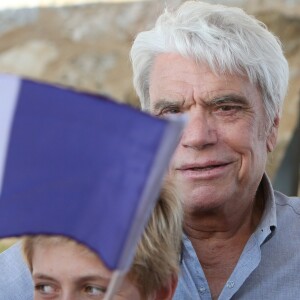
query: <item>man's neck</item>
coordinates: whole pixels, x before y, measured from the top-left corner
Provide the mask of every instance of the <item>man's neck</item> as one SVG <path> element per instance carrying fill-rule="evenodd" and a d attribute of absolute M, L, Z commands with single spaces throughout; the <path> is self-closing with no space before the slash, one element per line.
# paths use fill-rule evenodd
<path fill-rule="evenodd" d="M 252 203 L 250 207 L 245 208 L 245 210 L 231 215 L 227 215 L 220 210 L 218 210 L 201 214 L 185 216 L 184 229 L 192 244 L 203 269 L 210 288 L 213 299 L 217 299 L 235 267 L 244 248 L 249 238 L 256 228 L 261 218 L 263 210 L 262 204 L 259 194 L 256 201 Z"/>

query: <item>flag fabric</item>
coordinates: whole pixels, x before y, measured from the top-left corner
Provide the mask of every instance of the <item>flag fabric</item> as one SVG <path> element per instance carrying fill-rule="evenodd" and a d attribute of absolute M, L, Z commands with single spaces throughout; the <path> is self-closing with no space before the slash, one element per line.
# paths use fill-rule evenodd
<path fill-rule="evenodd" d="M 156 118 L 123 104 L 117 103 L 103 96 L 91 95 L 10 75 L 0 75 L 0 88 L 1 92 L 0 105 L 0 237 L 17 236 L 32 234 L 51 234 L 67 236 L 85 244 L 97 253 L 108 268 L 112 270 L 127 270 L 131 264 L 136 246 L 157 198 L 163 176 L 178 140 L 183 126 L 182 122 L 170 121 Z"/>

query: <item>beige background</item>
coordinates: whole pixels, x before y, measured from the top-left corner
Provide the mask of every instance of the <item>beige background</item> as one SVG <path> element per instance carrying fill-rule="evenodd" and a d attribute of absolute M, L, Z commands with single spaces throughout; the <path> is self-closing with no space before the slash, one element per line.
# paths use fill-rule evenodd
<path fill-rule="evenodd" d="M 76 0 L 76 3 L 85 3 L 80 5 L 70 6 L 72 0 L 1 0 L 0 9 L 0 72 L 9 72 L 89 91 L 107 94 L 123 102 L 138 105 L 137 99 L 132 89 L 132 76 L 128 52 L 133 39 L 137 32 L 150 27 L 165 5 L 172 7 L 184 1 L 176 0 L 136 1 L 128 3 L 104 3 L 94 0 L 92 4 L 88 4 L 86 0 Z M 291 136 L 297 120 L 300 82 L 300 0 L 256 0 L 246 1 L 240 0 L 228 1 L 208 1 L 240 6 L 263 21 L 283 42 L 285 52 L 289 62 L 291 71 L 289 92 L 287 96 L 280 128 L 280 136 L 277 149 L 270 159 L 268 167 L 269 173 L 272 177 L 282 157 L 283 152 Z M 16 3 L 22 6 L 16 9 Z M 43 6 L 31 6 L 35 3 Z"/>

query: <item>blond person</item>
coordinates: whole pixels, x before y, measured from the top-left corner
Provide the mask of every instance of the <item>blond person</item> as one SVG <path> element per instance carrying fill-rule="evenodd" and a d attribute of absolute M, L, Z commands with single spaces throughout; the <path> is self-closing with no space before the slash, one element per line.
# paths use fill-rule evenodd
<path fill-rule="evenodd" d="M 25 238 L 23 242 L 23 253 L 32 275 L 35 289 L 34 294 L 34 300 L 53 299 L 59 299 L 70 300 L 103 299 L 113 272 L 107 269 L 96 254 L 83 245 L 65 237 L 38 235 Z M 182 215 L 180 202 L 174 192 L 169 189 L 164 189 L 158 201 L 140 242 L 131 268 L 122 283 L 113 299 L 142 300 L 164 300 L 171 299 L 176 288 L 181 246 L 181 225 Z"/>

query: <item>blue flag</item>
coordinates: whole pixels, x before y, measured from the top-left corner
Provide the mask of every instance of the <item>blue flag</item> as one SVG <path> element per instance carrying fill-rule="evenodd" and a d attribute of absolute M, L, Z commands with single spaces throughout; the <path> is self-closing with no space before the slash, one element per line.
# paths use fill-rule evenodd
<path fill-rule="evenodd" d="M 164 173 L 178 141 L 182 128 L 182 122 L 169 121 L 156 118 L 123 104 L 119 104 L 104 97 L 81 93 L 8 75 L 0 75 L 0 88 L 1 92 L 0 107 L 0 237 L 16 236 L 32 234 L 50 234 L 65 235 L 85 244 L 97 253 L 109 269 L 127 270 L 131 264 L 137 243 L 155 203 Z"/>

